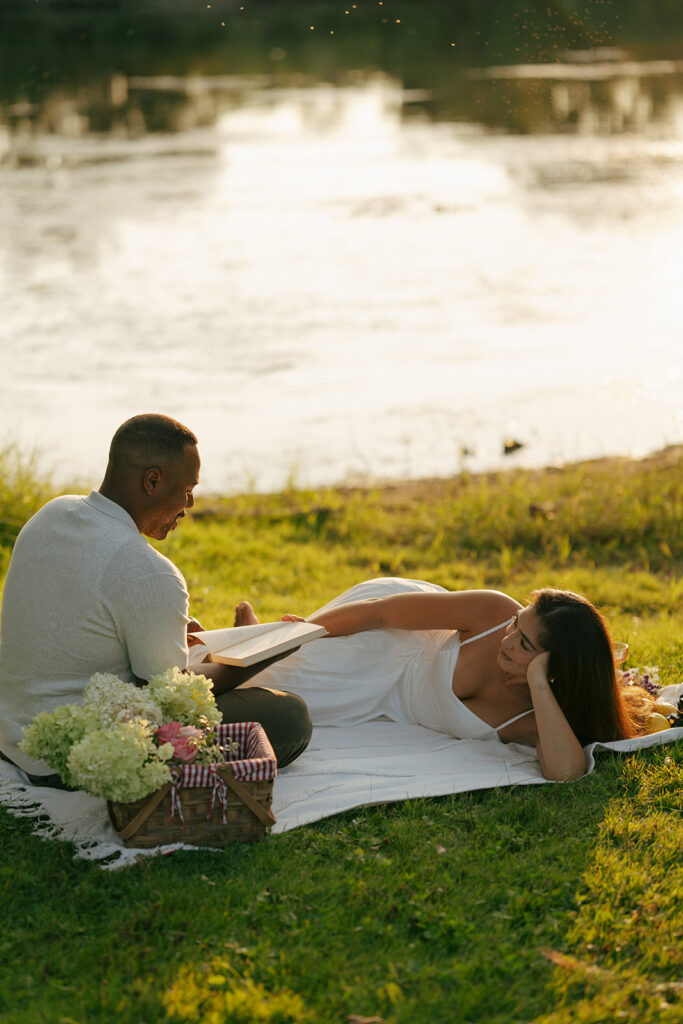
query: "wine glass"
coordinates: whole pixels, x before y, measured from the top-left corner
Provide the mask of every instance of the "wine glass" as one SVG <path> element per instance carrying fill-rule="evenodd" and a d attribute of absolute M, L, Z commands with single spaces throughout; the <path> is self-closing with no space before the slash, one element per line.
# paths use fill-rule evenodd
<path fill-rule="evenodd" d="M 619 666 L 628 659 L 629 645 L 623 642 L 616 642 L 612 644 L 615 663 Z"/>

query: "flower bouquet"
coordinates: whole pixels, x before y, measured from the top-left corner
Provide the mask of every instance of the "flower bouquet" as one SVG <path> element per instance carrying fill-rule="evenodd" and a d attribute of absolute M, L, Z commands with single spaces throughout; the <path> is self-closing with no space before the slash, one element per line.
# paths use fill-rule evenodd
<path fill-rule="evenodd" d="M 220 724 L 222 716 L 215 703 L 210 682 L 204 676 L 169 669 L 140 688 L 109 674 L 95 674 L 85 689 L 81 704 L 62 705 L 51 712 L 41 712 L 25 730 L 21 747 L 28 756 L 44 760 L 67 785 L 107 799 L 111 823 L 127 845 L 148 846 L 176 842 L 221 846 L 236 840 L 249 841 L 262 838 L 268 825 L 275 821 L 270 808 L 276 763 L 272 747 L 259 723 Z"/>

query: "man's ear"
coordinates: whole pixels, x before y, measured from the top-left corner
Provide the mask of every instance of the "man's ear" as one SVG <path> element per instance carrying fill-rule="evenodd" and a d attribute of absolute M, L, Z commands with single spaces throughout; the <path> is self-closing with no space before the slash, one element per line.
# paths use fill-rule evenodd
<path fill-rule="evenodd" d="M 155 494 L 158 490 L 159 485 L 161 481 L 162 475 L 161 469 L 158 467 L 152 467 L 145 470 L 143 477 L 143 488 L 146 494 L 151 495 Z"/>

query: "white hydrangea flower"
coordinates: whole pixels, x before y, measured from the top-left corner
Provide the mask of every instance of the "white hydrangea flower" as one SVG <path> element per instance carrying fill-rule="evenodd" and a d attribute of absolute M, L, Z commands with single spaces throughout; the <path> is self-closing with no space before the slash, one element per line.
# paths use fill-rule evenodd
<path fill-rule="evenodd" d="M 39 760 L 43 760 L 68 784 L 72 784 L 68 774 L 67 765 L 68 756 L 73 744 L 82 739 L 88 732 L 99 728 L 100 722 L 96 709 L 74 704 L 58 706 L 53 712 L 40 712 L 28 727 L 23 730 L 24 738 L 19 744 L 20 749 L 29 756 Z"/>
<path fill-rule="evenodd" d="M 170 767 L 158 758 L 158 749 L 154 743 L 152 729 L 148 721 L 138 718 L 119 722 L 116 726 L 91 732 L 72 747 L 67 763 L 69 772 L 76 786 L 96 796 L 119 802 L 133 802 L 151 794 L 171 779 Z"/>
<path fill-rule="evenodd" d="M 223 715 L 216 706 L 211 682 L 205 676 L 183 671 L 175 667 L 152 678 L 147 686 L 151 696 L 161 708 L 166 722 L 179 721 L 186 725 L 205 727 L 221 723 Z"/>
<path fill-rule="evenodd" d="M 133 684 L 124 682 L 114 675 L 105 673 L 98 673 L 92 676 L 83 693 L 83 705 L 95 708 L 99 715 L 102 727 L 107 727 L 119 721 L 125 721 L 137 717 L 145 718 L 157 725 L 161 725 L 164 719 L 162 709 L 150 694 L 148 687 L 139 688 Z"/>

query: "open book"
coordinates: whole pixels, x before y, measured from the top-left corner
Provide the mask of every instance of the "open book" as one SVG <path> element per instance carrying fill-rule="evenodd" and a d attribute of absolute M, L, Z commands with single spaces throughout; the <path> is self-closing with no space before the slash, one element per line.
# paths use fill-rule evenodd
<path fill-rule="evenodd" d="M 245 667 L 298 647 L 302 644 L 326 635 L 326 628 L 312 623 L 295 621 L 281 621 L 197 632 L 188 636 L 190 647 L 189 667 L 194 670 L 205 661 Z"/>

